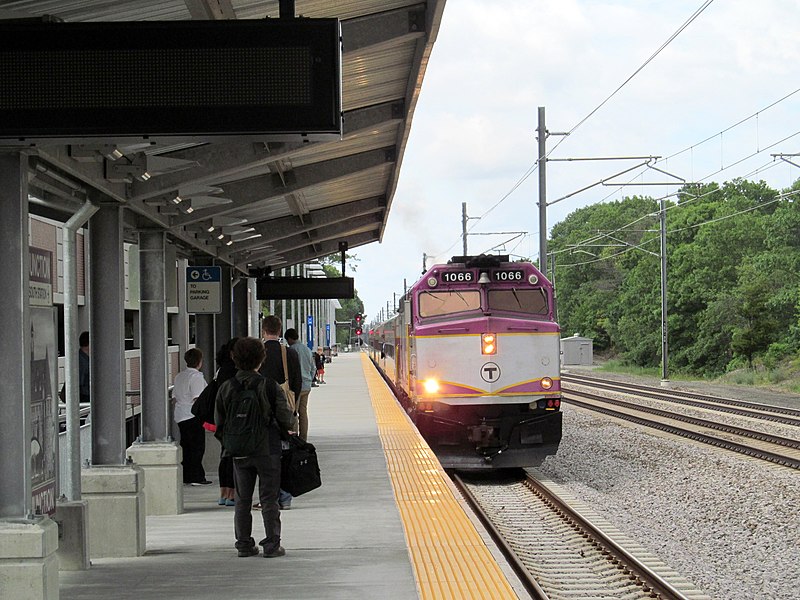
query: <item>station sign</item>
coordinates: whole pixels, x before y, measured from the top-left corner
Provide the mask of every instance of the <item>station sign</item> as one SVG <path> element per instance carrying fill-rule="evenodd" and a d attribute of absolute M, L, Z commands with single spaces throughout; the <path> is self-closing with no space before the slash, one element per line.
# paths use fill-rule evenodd
<path fill-rule="evenodd" d="M 29 247 L 30 260 L 29 275 L 29 306 L 53 306 L 52 287 L 52 252 L 48 250 L 33 247 Z"/>
<path fill-rule="evenodd" d="M 222 312 L 221 266 L 191 266 L 186 268 L 186 288 L 187 312 L 191 314 L 218 314 Z"/>

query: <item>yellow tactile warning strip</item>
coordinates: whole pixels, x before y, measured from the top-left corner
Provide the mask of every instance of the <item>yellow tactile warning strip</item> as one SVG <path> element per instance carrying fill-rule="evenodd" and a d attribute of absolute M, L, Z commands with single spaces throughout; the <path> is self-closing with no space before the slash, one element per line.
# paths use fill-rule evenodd
<path fill-rule="evenodd" d="M 446 481 L 446 476 L 431 450 L 415 429 L 366 355 L 362 355 L 362 361 L 395 496 L 402 520 L 421 600 L 436 599 L 516 599 L 517 596 L 473 525 L 454 496 Z"/>

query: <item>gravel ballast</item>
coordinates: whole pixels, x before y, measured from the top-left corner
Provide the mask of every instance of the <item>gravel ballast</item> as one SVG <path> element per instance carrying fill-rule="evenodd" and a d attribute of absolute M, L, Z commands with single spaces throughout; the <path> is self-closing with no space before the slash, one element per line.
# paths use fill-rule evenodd
<path fill-rule="evenodd" d="M 758 599 L 793 600 L 800 597 L 800 530 L 797 510 L 800 505 L 800 472 L 679 438 L 653 432 L 566 405 L 564 409 L 564 432 L 558 455 L 548 458 L 538 470 L 562 484 L 573 494 L 591 505 L 627 535 L 639 541 L 706 593 L 717 599 Z"/>

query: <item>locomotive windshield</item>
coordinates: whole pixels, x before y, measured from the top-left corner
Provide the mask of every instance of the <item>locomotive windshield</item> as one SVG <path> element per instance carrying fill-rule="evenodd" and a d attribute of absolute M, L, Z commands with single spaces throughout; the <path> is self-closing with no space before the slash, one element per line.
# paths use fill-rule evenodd
<path fill-rule="evenodd" d="M 425 292 L 419 295 L 419 313 L 421 317 L 430 317 L 439 316 L 475 310 L 479 310 L 481 307 L 480 291 L 476 290 L 447 291 Z"/>
<path fill-rule="evenodd" d="M 515 289 L 503 289 L 489 290 L 488 295 L 488 304 L 491 311 L 500 311 L 517 312 L 526 314 L 543 315 L 548 315 L 548 306 L 547 297 L 543 289 Z"/>

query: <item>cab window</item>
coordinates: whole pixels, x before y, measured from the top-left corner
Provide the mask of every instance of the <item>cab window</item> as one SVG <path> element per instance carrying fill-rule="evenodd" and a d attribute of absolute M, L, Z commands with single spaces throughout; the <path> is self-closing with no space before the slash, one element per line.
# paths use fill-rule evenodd
<path fill-rule="evenodd" d="M 520 313 L 538 315 L 548 315 L 548 304 L 547 297 L 543 289 L 498 289 L 496 290 L 490 290 L 488 294 L 488 300 L 489 310 L 493 312 L 498 311 L 516 312 Z"/>
<path fill-rule="evenodd" d="M 432 317 L 464 312 L 480 309 L 480 292 L 476 290 L 471 291 L 467 290 L 461 291 L 454 291 L 447 291 L 424 292 L 419 295 L 419 313 L 421 317 Z"/>

